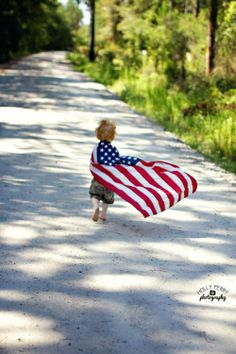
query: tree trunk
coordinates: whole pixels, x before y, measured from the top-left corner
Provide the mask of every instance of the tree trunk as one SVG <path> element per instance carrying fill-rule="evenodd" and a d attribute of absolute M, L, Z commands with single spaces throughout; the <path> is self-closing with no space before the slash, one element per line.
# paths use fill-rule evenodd
<path fill-rule="evenodd" d="M 206 70 L 206 74 L 209 75 L 211 74 L 214 68 L 215 64 L 215 38 L 217 26 L 217 20 L 218 4 L 218 0 L 210 0 L 210 13 L 209 17 L 208 36 L 208 44 L 207 57 Z"/>
<path fill-rule="evenodd" d="M 183 57 L 181 64 L 181 77 L 182 81 L 185 81 L 186 79 L 186 74 L 185 61 Z"/>
<path fill-rule="evenodd" d="M 90 0 L 90 17 L 91 15 L 90 22 L 90 31 L 91 35 L 90 46 L 89 55 L 89 59 L 92 63 L 95 59 L 95 0 Z"/>
<path fill-rule="evenodd" d="M 187 14 L 189 10 L 189 0 L 185 0 L 184 3 L 184 13 Z"/>
<path fill-rule="evenodd" d="M 174 0 L 169 0 L 169 8 L 171 12 L 174 8 Z"/>
<path fill-rule="evenodd" d="M 111 6 L 111 11 L 112 29 L 112 38 L 113 42 L 118 44 L 119 43 L 122 36 L 122 33 L 118 30 L 118 26 L 121 21 L 122 21 L 122 17 L 121 17 L 119 12 L 119 8 L 121 5 L 121 0 L 115 0 L 114 4 L 115 5 Z"/>
<path fill-rule="evenodd" d="M 200 12 L 200 0 L 195 0 L 194 3 L 194 13 L 195 17 L 198 17 Z"/>

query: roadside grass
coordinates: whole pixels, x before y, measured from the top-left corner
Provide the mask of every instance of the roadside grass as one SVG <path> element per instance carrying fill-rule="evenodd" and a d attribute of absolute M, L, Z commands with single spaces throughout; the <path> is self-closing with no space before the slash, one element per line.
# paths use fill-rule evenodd
<path fill-rule="evenodd" d="M 117 68 L 110 63 L 99 62 L 89 63 L 78 55 L 70 53 L 69 58 L 74 65 L 75 69 L 79 71 L 83 71 L 95 80 L 102 83 L 107 86 L 133 108 L 164 127 L 165 129 L 174 133 L 183 141 L 226 170 L 236 174 L 236 89 L 231 88 L 222 90 L 218 88 L 214 79 L 206 81 L 199 78 L 188 78 L 187 83 L 183 86 L 179 84 L 169 84 L 164 77 L 156 74 L 146 75 L 141 69 L 137 74 L 137 71 Z"/>

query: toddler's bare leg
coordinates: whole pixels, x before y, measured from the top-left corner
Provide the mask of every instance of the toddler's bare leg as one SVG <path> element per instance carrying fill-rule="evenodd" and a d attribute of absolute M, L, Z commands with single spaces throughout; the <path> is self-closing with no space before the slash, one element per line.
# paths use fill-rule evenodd
<path fill-rule="evenodd" d="M 107 211 L 109 204 L 103 203 L 102 208 L 102 212 L 101 217 L 105 222 L 107 215 Z"/>
<path fill-rule="evenodd" d="M 97 220 L 98 222 L 99 214 L 99 200 L 93 197 L 91 199 L 93 207 L 93 211 L 92 220 L 96 222 Z"/>

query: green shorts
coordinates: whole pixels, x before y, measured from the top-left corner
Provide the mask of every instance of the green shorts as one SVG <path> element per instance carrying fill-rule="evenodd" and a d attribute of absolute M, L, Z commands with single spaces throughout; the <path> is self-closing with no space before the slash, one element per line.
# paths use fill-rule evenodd
<path fill-rule="evenodd" d="M 93 197 L 99 200 L 102 200 L 104 203 L 109 204 L 113 204 L 114 202 L 114 192 L 105 187 L 93 178 L 93 179 L 91 182 L 90 188 L 89 191 L 91 199 Z"/>

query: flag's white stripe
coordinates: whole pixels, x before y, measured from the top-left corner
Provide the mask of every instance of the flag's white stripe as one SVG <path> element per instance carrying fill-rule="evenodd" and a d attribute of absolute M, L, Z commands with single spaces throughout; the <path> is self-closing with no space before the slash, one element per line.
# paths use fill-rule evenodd
<path fill-rule="evenodd" d="M 158 176 L 155 171 L 154 171 L 149 167 L 143 167 L 143 168 L 147 174 L 148 174 L 161 186 L 169 191 L 171 189 L 172 189 L 169 185 Z M 164 203 L 166 209 L 170 207 L 170 201 L 166 193 L 161 189 L 152 185 L 145 179 L 146 183 L 152 188 L 156 190 L 160 195 Z M 137 172 L 141 178 L 143 178 L 141 174 L 136 169 L 135 172 Z M 138 176 L 137 177 L 139 180 Z"/>
<path fill-rule="evenodd" d="M 189 193 L 190 195 L 193 191 L 193 185 L 191 180 L 189 176 L 179 167 L 174 167 L 169 165 L 165 163 L 155 163 L 155 166 L 159 166 L 165 169 L 169 172 L 177 171 L 177 172 L 181 173 L 182 177 L 186 179 L 189 189 Z M 172 174 L 171 173 L 171 176 L 169 173 L 169 177 L 173 176 L 177 176 Z M 180 179 L 181 183 L 182 185 L 183 183 Z M 179 178 L 178 175 L 177 177 Z M 184 189 L 184 186 L 183 187 Z"/>
<path fill-rule="evenodd" d="M 157 213 L 160 213 L 161 211 L 161 209 L 158 201 L 154 195 L 144 187 L 139 186 L 137 187 L 136 185 L 136 188 L 146 195 L 152 202 L 153 205 Z"/>
<path fill-rule="evenodd" d="M 170 207 L 170 202 L 165 192 L 158 188 L 150 184 L 134 167 L 126 165 L 122 165 L 123 169 L 124 168 L 134 177 L 145 187 L 148 187 L 156 191 L 160 196 L 164 204 L 166 209 Z M 124 176 L 125 175 L 116 169 L 117 168 L 108 167 L 109 172 L 110 171 L 114 171 L 114 175 L 124 182 L 125 184 L 129 186 L 133 186 L 137 187 L 129 180 Z M 152 196 L 151 198 L 153 202 L 153 197 L 158 204 L 159 209 L 160 205 L 157 199 L 151 194 Z M 146 191 L 150 193 L 151 193 L 150 191 Z M 149 198 L 150 196 L 150 194 L 149 193 Z"/>
<path fill-rule="evenodd" d="M 103 167 L 113 174 L 116 177 L 122 181 L 125 185 L 130 186 L 134 186 L 134 184 L 121 172 L 115 167 L 111 166 L 107 166 L 103 165 Z"/>
<path fill-rule="evenodd" d="M 180 187 L 182 191 L 185 191 L 185 187 L 181 179 L 176 175 L 170 172 L 165 173 Z M 185 180 L 188 186 L 189 195 L 190 194 L 193 192 L 193 188 L 191 179 L 190 178 L 186 173 L 181 170 L 177 171 L 180 173 Z"/>
<path fill-rule="evenodd" d="M 166 193 L 162 189 L 152 185 L 145 179 L 144 179 L 146 182 L 146 186 L 155 190 L 160 196 L 164 204 L 165 209 L 168 209 L 170 206 L 170 201 Z M 157 174 L 153 171 L 152 170 L 153 174 L 152 178 L 160 185 L 164 188 L 168 190 L 170 190 L 171 187 L 164 181 L 163 182 Z M 149 171 L 151 171 L 151 169 L 146 167 L 145 169 L 144 167 L 145 172 L 150 175 Z M 141 174 L 136 170 L 134 171 L 138 174 L 137 178 L 139 181 L 139 175 L 143 178 Z"/>
<path fill-rule="evenodd" d="M 153 170 L 150 168 L 146 168 L 145 170 L 150 176 L 151 177 L 161 186 L 165 189 L 169 191 L 172 195 L 174 199 L 174 205 L 178 200 L 178 193 L 167 183 Z M 169 203 L 169 208 L 170 206 L 170 201 Z"/>
<path fill-rule="evenodd" d="M 152 187 L 152 185 L 139 173 L 138 172 L 135 168 L 136 167 L 131 166 L 123 165 L 121 166 L 125 169 L 135 178 L 144 186 L 148 187 Z"/>
<path fill-rule="evenodd" d="M 121 190 L 132 199 L 139 204 L 142 209 L 146 211 L 149 215 L 153 215 L 153 213 L 152 211 L 140 197 L 131 190 L 128 188 L 119 183 L 114 182 L 111 177 L 110 177 L 103 172 L 99 170 L 92 165 L 91 168 L 91 169 L 94 173 L 98 175 L 103 179 L 109 183 L 115 186 L 117 189 Z"/>
<path fill-rule="evenodd" d="M 159 166 L 163 168 L 164 168 L 170 172 L 169 177 L 176 176 L 176 175 L 171 174 L 171 172 L 176 171 L 177 171 L 186 179 L 188 186 L 189 190 L 189 194 L 191 194 L 193 191 L 193 187 L 192 182 L 189 176 L 179 167 L 177 168 L 178 167 L 169 166 L 169 165 L 165 163 L 161 164 L 156 163 L 155 166 Z M 183 187 L 180 188 L 184 190 L 184 188 L 183 182 L 179 179 L 181 182 L 181 184 Z M 179 178 L 178 175 L 177 177 Z M 179 183 L 178 185 L 180 186 Z"/>
<path fill-rule="evenodd" d="M 162 197 L 165 204 L 168 199 L 164 196 L 165 194 L 164 192 L 150 184 L 133 166 L 123 165 L 123 169 L 124 168 L 136 178 L 143 186 L 155 189 L 157 192 L 161 191 L 162 193 Z M 116 177 L 122 180 L 122 182 L 129 186 L 134 186 L 132 182 L 122 173 L 114 167 L 112 166 L 108 166 L 104 165 L 104 168 L 108 168 L 108 170 L 112 172 Z M 174 174 L 170 172 L 166 172 L 166 176 L 167 174 L 171 180 L 172 180 L 180 187 L 181 191 L 185 190 L 183 183 L 179 177 Z M 178 172 L 185 178 L 188 185 L 190 195 L 193 191 L 193 187 L 192 182 L 188 175 L 185 173 L 180 169 L 178 169 Z M 151 167 L 142 167 L 144 168 L 146 172 L 151 171 Z M 94 161 L 96 158 L 96 153 L 97 149 L 95 147 L 94 152 Z M 160 177 L 154 172 L 156 177 L 154 178 Z M 167 184 L 169 190 L 171 187 Z M 174 169 L 173 167 L 173 170 L 177 170 L 176 168 Z M 165 205 L 168 209 L 168 204 L 167 206 Z M 162 182 L 166 183 L 165 181 Z"/>
<path fill-rule="evenodd" d="M 138 180 L 143 187 L 146 187 L 151 189 L 157 192 L 164 203 L 165 207 L 166 208 L 164 209 L 169 208 L 170 204 L 169 199 L 166 194 L 167 193 L 163 192 L 160 188 L 154 186 L 147 181 L 133 166 L 130 166 L 126 165 L 122 167 L 125 168 L 132 176 Z M 155 196 L 154 197 L 150 191 L 149 192 L 158 204 L 160 208 L 160 205 L 158 201 Z M 145 170 L 146 172 L 146 169 Z"/>
<path fill-rule="evenodd" d="M 193 186 L 191 178 L 184 172 L 181 170 L 179 171 L 181 174 L 187 181 L 188 186 L 189 190 L 189 194 L 192 194 L 193 192 Z"/>
<path fill-rule="evenodd" d="M 94 162 L 93 163 L 98 163 L 97 156 L 97 146 L 95 147 L 94 148 L 92 153 Z M 90 162 L 92 163 L 92 161 Z"/>
<path fill-rule="evenodd" d="M 183 184 L 183 183 L 179 177 L 174 174 L 170 172 L 166 172 L 165 174 L 176 184 L 178 185 L 181 190 L 181 192 L 185 190 L 185 188 Z"/>
<path fill-rule="evenodd" d="M 127 186 L 131 186 L 136 188 L 142 192 L 150 199 L 153 204 L 155 208 L 158 212 L 161 212 L 160 206 L 158 201 L 153 195 L 150 191 L 146 190 L 143 186 L 137 186 L 132 183 L 123 173 L 116 168 L 114 167 L 109 167 L 107 168 L 105 167 L 107 170 L 111 172 L 114 176 L 118 178 Z M 123 167 L 135 177 L 135 169 L 130 166 L 122 165 L 122 167 Z M 148 184 L 146 180 L 140 175 L 140 176 L 142 180 L 141 184 L 152 187 L 150 184 Z"/>
<path fill-rule="evenodd" d="M 138 187 L 131 182 L 126 176 L 115 167 L 109 166 L 102 166 L 109 171 L 116 177 L 120 179 L 126 186 L 130 186 L 138 188 L 141 192 L 145 193 L 145 194 L 152 202 L 156 210 L 161 211 L 159 202 L 158 201 L 153 195 L 150 191 L 148 191 L 144 188 L 142 186 Z M 144 185 L 144 187 L 148 187 L 154 189 L 159 193 L 159 189 L 153 186 L 144 178 L 131 166 L 125 165 L 121 165 L 136 178 L 138 179 L 140 183 Z M 164 197 L 163 201 L 165 205 L 165 207 L 169 207 L 169 200 L 164 192 L 163 191 Z"/>

